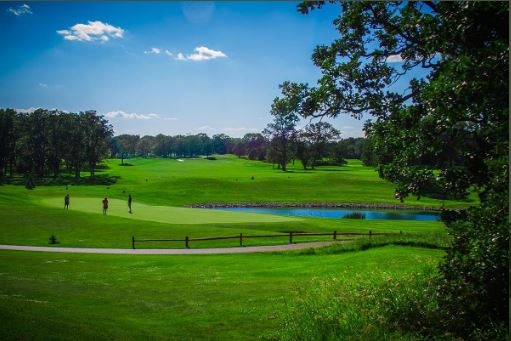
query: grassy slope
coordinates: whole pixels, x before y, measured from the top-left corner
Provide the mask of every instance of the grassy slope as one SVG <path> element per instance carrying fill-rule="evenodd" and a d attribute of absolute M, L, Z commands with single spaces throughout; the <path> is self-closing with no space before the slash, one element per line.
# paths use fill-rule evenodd
<path fill-rule="evenodd" d="M 245 213 L 237 213 L 241 223 L 235 224 L 233 220 L 214 223 L 213 215 L 235 217 L 228 213 L 215 211 L 193 225 L 186 225 L 195 214 L 185 217 L 179 213 L 179 224 L 143 220 L 127 219 L 149 215 L 147 210 L 138 210 L 144 205 L 159 205 L 178 206 L 186 204 L 212 202 L 277 202 L 354 202 L 399 204 L 393 197 L 393 185 L 381 180 L 373 169 L 362 166 L 359 161 L 352 161 L 345 167 L 323 167 L 318 170 L 304 172 L 297 167 L 286 173 L 273 169 L 269 164 L 224 156 L 216 161 L 198 159 L 181 162 L 165 159 L 132 159 L 128 161 L 135 166 L 120 167 L 119 160 L 110 160 L 106 163 L 110 168 L 102 174 L 119 177 L 118 183 L 109 186 L 99 185 L 62 186 L 39 186 L 30 192 L 21 186 L 0 186 L 0 243 L 11 244 L 44 245 L 51 234 L 55 234 L 63 246 L 128 247 L 131 236 L 161 238 L 174 238 L 229 235 L 241 233 L 248 234 L 291 231 L 395 231 L 444 233 L 442 224 L 434 222 L 398 221 L 363 221 L 302 218 L 287 222 L 263 223 L 246 222 L 256 216 Z M 125 200 L 128 193 L 133 194 L 135 215 L 127 218 L 125 202 L 119 202 L 112 210 L 119 208 L 118 217 L 76 212 L 80 207 L 77 198 L 84 197 L 90 198 L 87 209 L 100 212 L 94 205 L 104 196 Z M 441 205 L 439 200 L 424 198 L 420 201 L 412 200 L 404 203 L 431 206 Z M 71 210 L 66 212 L 60 207 L 64 196 L 68 191 L 71 195 Z M 198 247 L 229 246 L 233 241 L 203 242 Z M 258 239 L 249 241 L 246 245 L 274 243 L 278 241 Z M 447 202 L 447 206 L 456 207 L 469 204 L 466 202 Z M 41 205 L 44 200 L 54 201 L 58 208 Z M 167 244 L 163 247 L 182 247 L 181 244 Z"/>
<path fill-rule="evenodd" d="M 67 191 L 73 197 L 91 197 L 100 198 L 106 196 L 126 200 L 127 194 L 131 192 L 135 203 L 139 202 L 152 205 L 180 206 L 188 204 L 215 202 L 291 202 L 295 203 L 318 202 L 382 203 L 396 205 L 400 204 L 394 197 L 394 185 L 380 179 L 374 169 L 362 166 L 358 160 L 351 160 L 347 166 L 339 167 L 320 167 L 316 170 L 303 171 L 298 166 L 290 167 L 290 171 L 285 173 L 272 168 L 271 164 L 241 159 L 231 156 L 222 156 L 216 161 L 201 159 L 186 160 L 182 162 L 158 158 L 150 159 L 136 158 L 128 161 L 135 166 L 121 167 L 118 160 L 108 160 L 106 164 L 111 168 L 99 173 L 120 177 L 116 185 L 106 186 L 83 185 L 77 186 L 69 186 L 69 191 L 63 186 L 39 186 L 28 196 L 33 199 L 51 197 L 63 198 Z M 403 204 L 422 206 L 441 206 L 441 201 L 425 197 L 418 201 L 412 198 Z M 10 186 L 1 186 L 0 192 L 18 194 L 20 187 Z M 464 207 L 470 203 L 464 202 L 446 202 L 447 207 Z"/>
<path fill-rule="evenodd" d="M 397 277 L 416 270 L 426 262 L 437 262 L 443 252 L 434 250 L 392 246 L 365 251 L 301 256 L 294 254 L 267 254 L 199 256 L 120 256 L 0 252 L 0 318 L 3 326 L 0 330 L 0 339 L 249 339 L 276 329 L 287 300 L 292 298 L 291 292 L 325 276 L 337 275 L 346 277 L 348 282 L 363 277 L 375 282 L 382 281 L 389 275 Z M 224 157 L 219 161 L 189 160 L 179 163 L 172 160 L 150 159 L 129 160 L 133 167 L 120 167 L 117 160 L 108 161 L 110 169 L 103 173 L 120 177 L 117 184 L 109 186 L 90 185 L 70 186 L 39 186 L 31 192 L 20 186 L 0 186 L 0 243 L 36 245 L 46 245 L 49 234 L 56 234 L 62 246 L 103 247 L 130 247 L 130 236 L 181 238 L 185 235 L 192 236 L 246 234 L 292 231 L 404 231 L 445 237 L 445 229 L 440 222 L 353 220 L 301 218 L 294 221 L 262 223 L 173 224 L 65 210 L 42 205 L 41 201 L 53 198 L 60 204 L 66 191 L 70 193 L 73 206 L 77 197 L 88 197 L 94 202 L 104 196 L 124 200 L 129 192 L 134 196 L 134 208 L 141 204 L 176 206 L 193 203 L 274 201 L 291 202 L 353 202 L 398 204 L 393 198 L 393 186 L 379 179 L 374 171 L 355 162 L 346 167 L 334 167 L 305 172 L 295 169 L 288 173 L 282 173 L 263 163 Z M 235 246 L 236 241 L 217 241 L 191 245 L 197 247 Z M 250 240 L 246 245 L 273 243 L 277 240 Z M 424 199 L 418 205 L 439 206 L 439 201 Z M 451 202 L 450 207 L 463 206 L 467 203 Z M 166 244 L 162 247 L 182 247 L 182 244 Z M 163 245 L 142 245 L 152 247 Z"/>
<path fill-rule="evenodd" d="M 386 247 L 365 251 L 334 255 L 299 256 L 291 254 L 272 254 L 193 256 L 119 256 L 9 252 L 0 252 L 0 318 L 3 326 L 0 330 L 0 339 L 145 339 L 228 339 L 232 340 L 253 339 L 276 328 L 287 301 L 294 290 L 326 276 L 369 279 L 376 284 L 391 276 L 395 278 L 416 270 L 418 266 L 430 262 L 436 263 L 443 253 L 435 250 L 398 247 Z"/>

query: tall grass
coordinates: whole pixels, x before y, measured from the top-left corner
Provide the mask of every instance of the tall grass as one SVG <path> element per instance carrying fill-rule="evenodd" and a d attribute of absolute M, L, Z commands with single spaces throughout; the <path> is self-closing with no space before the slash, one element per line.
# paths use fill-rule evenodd
<path fill-rule="evenodd" d="M 271 340 L 306 340 L 310 341 L 317 340 L 419 340 L 426 339 L 425 335 L 434 335 L 437 318 L 437 304 L 435 298 L 435 271 L 432 263 L 421 267 L 415 272 L 397 279 L 374 274 L 370 276 L 359 276 L 348 278 L 332 277 L 326 280 L 313 280 L 313 284 L 306 289 L 300 289 L 293 300 L 289 304 L 278 332 L 266 337 Z"/>
<path fill-rule="evenodd" d="M 361 251 L 377 247 L 382 247 L 390 245 L 421 247 L 435 249 L 446 249 L 450 243 L 450 236 L 446 234 L 436 233 L 402 233 L 404 234 L 374 236 L 372 237 L 361 237 L 349 240 L 349 242 L 337 243 L 321 248 L 312 248 L 295 251 L 294 254 L 304 255 L 323 254 L 337 254 L 346 252 Z"/>

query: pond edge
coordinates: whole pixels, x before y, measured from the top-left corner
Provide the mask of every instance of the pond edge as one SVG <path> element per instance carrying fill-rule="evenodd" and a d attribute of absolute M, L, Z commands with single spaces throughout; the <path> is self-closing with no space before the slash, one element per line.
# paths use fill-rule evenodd
<path fill-rule="evenodd" d="M 380 209 L 405 210 L 438 211 L 442 211 L 442 208 L 426 206 L 393 205 L 387 204 L 375 204 L 353 203 L 296 203 L 274 202 L 260 202 L 256 203 L 207 203 L 186 205 L 183 207 L 192 208 L 266 208 L 283 208 L 281 207 L 290 208 L 351 208 Z"/>

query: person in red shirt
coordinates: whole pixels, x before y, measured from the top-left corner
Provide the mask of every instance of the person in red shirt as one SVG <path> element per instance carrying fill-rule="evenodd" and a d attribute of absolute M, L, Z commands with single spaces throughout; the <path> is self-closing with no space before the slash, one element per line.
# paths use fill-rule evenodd
<path fill-rule="evenodd" d="M 103 213 L 105 216 L 108 208 L 108 199 L 105 197 L 102 202 L 103 204 Z"/>

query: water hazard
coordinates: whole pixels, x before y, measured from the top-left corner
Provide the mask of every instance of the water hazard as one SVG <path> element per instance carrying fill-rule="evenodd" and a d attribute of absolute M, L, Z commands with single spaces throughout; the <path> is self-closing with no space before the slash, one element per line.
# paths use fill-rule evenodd
<path fill-rule="evenodd" d="M 246 212 L 272 214 L 307 217 L 312 217 L 338 219 L 344 218 L 348 215 L 355 213 L 359 213 L 364 215 L 365 219 L 392 220 L 411 220 L 432 221 L 436 221 L 440 220 L 439 213 L 428 211 L 399 210 L 369 209 L 334 208 L 294 208 L 284 207 L 280 208 L 248 207 L 229 207 L 227 208 L 214 208 L 216 209 L 239 212 Z"/>

